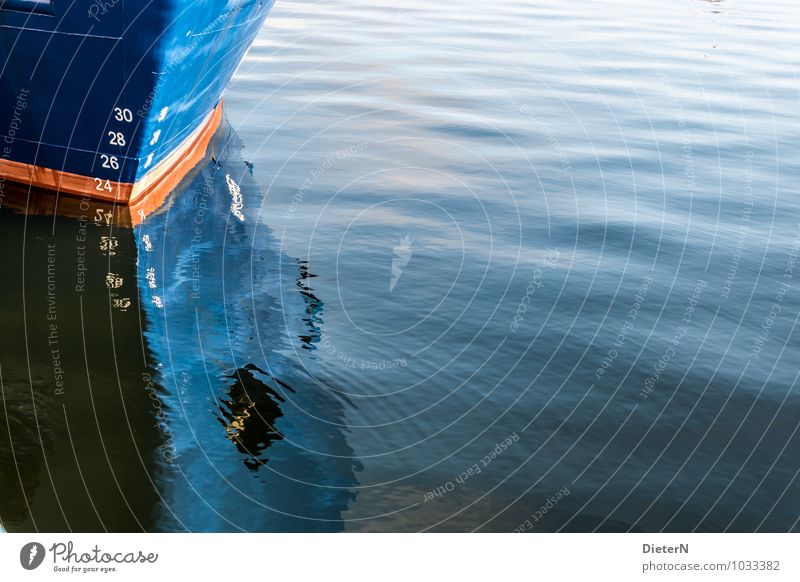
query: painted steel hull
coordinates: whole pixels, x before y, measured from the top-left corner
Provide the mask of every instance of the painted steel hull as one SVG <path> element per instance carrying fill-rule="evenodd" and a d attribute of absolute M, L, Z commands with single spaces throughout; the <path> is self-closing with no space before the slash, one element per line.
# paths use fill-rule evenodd
<path fill-rule="evenodd" d="M 155 0 L 143 3 L 126 0 L 75 0 L 68 2 L 31 2 L 27 0 L 0 0 L 0 79 L 0 179 L 116 202 L 135 203 L 154 193 L 172 189 L 202 157 L 221 117 L 221 96 L 271 8 L 273 0 Z"/>

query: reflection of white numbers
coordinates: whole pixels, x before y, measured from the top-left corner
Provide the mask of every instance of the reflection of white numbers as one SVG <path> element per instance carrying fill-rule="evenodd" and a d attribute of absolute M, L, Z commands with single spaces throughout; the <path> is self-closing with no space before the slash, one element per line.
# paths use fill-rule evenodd
<path fill-rule="evenodd" d="M 120 132 L 109 131 L 108 134 L 110 138 L 110 145 L 126 146 L 126 142 L 124 134 Z"/>
<path fill-rule="evenodd" d="M 102 165 L 103 168 L 110 168 L 115 170 L 119 170 L 119 164 L 117 156 L 109 156 L 101 153 Z"/>
<path fill-rule="evenodd" d="M 99 178 L 94 178 L 96 185 L 96 191 L 102 191 L 104 190 L 109 192 L 114 191 L 109 180 L 103 180 Z"/>
<path fill-rule="evenodd" d="M 122 109 L 118 107 L 114 107 L 115 119 L 118 121 L 123 121 L 129 123 L 133 121 L 133 115 L 130 109 Z"/>
<path fill-rule="evenodd" d="M 97 208 L 95 217 L 94 222 L 99 225 L 99 224 L 104 223 L 107 225 L 111 225 L 112 212 L 107 212 L 109 213 L 104 212 L 102 208 Z"/>

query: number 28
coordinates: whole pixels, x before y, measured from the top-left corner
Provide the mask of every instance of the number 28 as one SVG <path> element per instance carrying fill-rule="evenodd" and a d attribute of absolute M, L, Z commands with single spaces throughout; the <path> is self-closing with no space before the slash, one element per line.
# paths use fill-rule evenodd
<path fill-rule="evenodd" d="M 126 144 L 126 140 L 124 134 L 119 132 L 108 131 L 108 135 L 110 138 L 110 145 L 125 146 Z"/>

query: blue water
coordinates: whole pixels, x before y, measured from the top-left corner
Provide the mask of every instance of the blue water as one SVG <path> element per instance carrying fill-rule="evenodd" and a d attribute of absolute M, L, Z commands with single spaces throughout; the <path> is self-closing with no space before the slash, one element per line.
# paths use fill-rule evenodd
<path fill-rule="evenodd" d="M 291 2 L 278 2 L 226 95 L 227 118 L 244 147 L 226 146 L 161 212 L 146 219 L 133 234 L 142 326 L 130 333 L 142 360 L 119 384 L 127 394 L 143 394 L 140 366 L 156 384 L 165 413 L 143 447 L 151 451 L 137 490 L 149 489 L 130 509 L 139 519 L 106 518 L 106 529 L 274 531 L 787 531 L 800 529 L 799 437 L 800 309 L 800 187 L 798 39 L 800 8 L 790 1 L 536 1 L 487 3 Z M 6 529 L 34 529 L 19 500 L 15 512 L 0 506 Z M 193 221 L 200 215 L 204 227 L 193 242 Z M 0 360 L 8 384 L 8 358 Z"/>

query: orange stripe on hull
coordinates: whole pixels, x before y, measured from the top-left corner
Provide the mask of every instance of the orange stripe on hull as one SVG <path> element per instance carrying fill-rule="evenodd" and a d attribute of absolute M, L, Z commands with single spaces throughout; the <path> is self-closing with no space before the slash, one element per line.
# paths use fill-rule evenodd
<path fill-rule="evenodd" d="M 111 191 L 97 189 L 97 183 L 94 178 L 12 161 L 0 159 L 0 174 L 10 181 L 67 194 L 76 195 L 102 201 L 123 204 L 130 204 L 132 213 L 140 214 L 139 210 L 147 214 L 158 208 L 169 194 L 205 155 L 210 141 L 220 124 L 222 117 L 222 103 L 220 102 L 195 131 L 186 138 L 173 152 L 135 183 L 110 182 Z"/>

